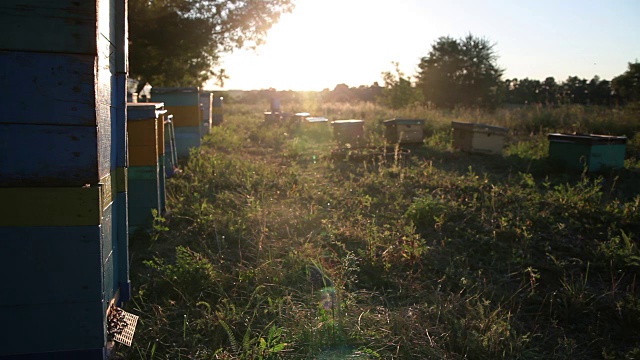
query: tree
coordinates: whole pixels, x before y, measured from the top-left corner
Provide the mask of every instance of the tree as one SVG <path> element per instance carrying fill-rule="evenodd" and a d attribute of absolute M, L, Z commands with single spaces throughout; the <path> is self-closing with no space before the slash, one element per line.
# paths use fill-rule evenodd
<path fill-rule="evenodd" d="M 222 69 L 214 70 L 218 65 L 220 54 L 247 46 L 254 47 L 264 42 L 267 30 L 278 21 L 280 15 L 293 9 L 292 0 L 129 0 L 129 30 L 130 44 L 129 51 L 130 75 L 139 79 L 142 83 L 149 82 L 155 86 L 200 86 L 209 79 L 216 78 L 222 83 L 226 75 Z"/>
<path fill-rule="evenodd" d="M 416 90 L 412 85 L 410 80 L 406 78 L 404 73 L 399 68 L 399 62 L 392 62 L 395 69 L 395 73 L 388 71 L 382 73 L 384 83 L 384 87 L 380 99 L 383 104 L 395 109 L 399 109 L 411 104 L 417 100 Z"/>
<path fill-rule="evenodd" d="M 475 37 L 471 34 L 461 39 L 454 39 L 450 37 L 440 37 L 433 45 L 428 55 L 422 58 L 419 64 L 418 85 L 422 91 L 425 102 L 440 107 L 452 107 L 458 105 L 468 106 L 491 107 L 496 106 L 498 99 L 498 89 L 501 84 L 501 78 L 503 71 L 496 64 L 497 56 L 494 50 L 494 46 L 487 39 Z"/>
<path fill-rule="evenodd" d="M 506 91 L 505 102 L 513 104 L 536 104 L 542 102 L 542 85 L 539 80 L 534 80 L 528 78 L 517 80 L 519 79 L 505 80 L 504 85 Z"/>
<path fill-rule="evenodd" d="M 542 97 L 546 104 L 556 104 L 558 101 L 558 85 L 554 77 L 547 77 L 542 84 Z"/>
<path fill-rule="evenodd" d="M 611 82 L 606 80 L 602 80 L 599 76 L 594 76 L 587 85 L 588 97 L 588 103 L 594 105 L 611 105 L 612 99 L 611 92 L 612 94 L 611 86 Z"/>
<path fill-rule="evenodd" d="M 628 70 L 624 73 L 614 78 L 611 83 L 612 88 L 616 95 L 624 101 L 627 102 L 636 102 L 640 101 L 640 63 L 636 61 L 635 63 L 628 63 Z"/>

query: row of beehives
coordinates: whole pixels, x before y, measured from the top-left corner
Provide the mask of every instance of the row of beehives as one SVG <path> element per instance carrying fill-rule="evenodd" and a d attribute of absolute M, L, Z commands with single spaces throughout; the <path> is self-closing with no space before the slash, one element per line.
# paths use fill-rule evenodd
<path fill-rule="evenodd" d="M 129 226 L 130 230 L 149 227 L 153 222 L 152 210 L 163 216 L 166 210 L 165 180 L 178 170 L 178 158 L 188 158 L 191 150 L 200 146 L 202 138 L 210 132 L 211 126 L 222 124 L 222 99 L 207 91 L 201 91 L 197 88 L 152 88 L 151 93 L 151 102 L 132 102 L 127 105 L 128 145 L 128 176 Z"/>
<path fill-rule="evenodd" d="M 592 172 L 600 171 L 606 169 L 618 169 L 624 167 L 624 160 L 627 138 L 623 136 L 617 136 L 586 134 L 574 134 L 552 133 L 547 136 L 549 143 L 549 159 L 562 164 L 570 169 L 579 170 L 587 169 Z M 508 129 L 503 127 L 472 123 L 452 122 L 453 134 L 453 146 L 467 152 L 490 154 L 501 154 L 508 134 Z"/>
<path fill-rule="evenodd" d="M 0 100 L 8 112 L 0 121 L 0 204 L 0 273 L 18 272 L 22 276 L 5 278 L 0 299 L 0 318 L 20 325 L 0 337 L 8 340 L 7 346 L 0 346 L 0 355 L 57 353 L 62 358 L 70 357 L 102 360 L 107 345 L 108 323 L 113 305 L 128 301 L 130 294 L 128 247 L 129 234 L 137 229 L 152 226 L 153 210 L 162 215 L 166 207 L 165 178 L 173 175 L 178 167 L 178 158 L 187 157 L 191 149 L 200 146 L 202 138 L 214 124 L 222 123 L 221 99 L 194 88 L 176 88 L 154 89 L 154 103 L 137 103 L 111 102 L 111 95 L 92 91 L 76 92 L 76 88 L 102 85 L 93 76 L 93 63 L 77 55 L 28 52 L 0 53 L 0 63 L 7 69 L 23 69 L 21 74 L 37 80 L 39 90 L 50 95 L 41 99 L 38 107 L 31 106 L 31 98 L 21 98 L 26 92 L 15 92 Z M 52 328 L 66 322 L 64 336 L 52 338 L 33 330 L 38 327 Z M 116 75 L 119 88 L 123 95 L 126 72 Z M 69 77 L 73 71 L 83 71 L 87 77 Z M 63 65 L 50 70 L 55 62 Z"/>
<path fill-rule="evenodd" d="M 113 325 L 120 311 L 115 308 L 130 299 L 129 260 L 129 224 L 134 228 L 149 225 L 152 209 L 163 210 L 164 177 L 175 169 L 178 157 L 188 155 L 191 148 L 199 146 L 203 133 L 222 120 L 221 98 L 197 99 L 201 92 L 182 89 L 154 89 L 154 104 L 127 106 L 128 38 L 125 0 L 60 1 L 4 1 L 0 13 L 0 23 L 4 30 L 0 39 L 0 88 L 6 89 L 0 99 L 0 199 L 0 318 L 5 326 L 0 329 L 0 359 L 65 359 L 106 360 L 117 338 Z M 213 108 L 213 114 L 207 118 L 204 108 Z"/>
<path fill-rule="evenodd" d="M 563 164 L 572 169 L 582 170 L 586 167 L 590 171 L 599 171 L 605 169 L 614 169 L 624 167 L 624 160 L 627 138 L 623 136 L 617 136 L 586 134 L 569 134 L 553 133 L 548 135 L 549 145 L 549 159 Z M 504 127 L 483 124 L 459 122 L 452 122 L 453 147 L 469 153 L 496 155 L 502 154 L 508 134 L 508 129 Z M 390 144 L 422 144 L 424 140 L 424 120 L 416 119 L 403 119 L 397 118 L 384 121 L 385 131 L 385 141 Z M 349 119 L 332 121 L 333 135 L 339 145 L 354 148 L 362 147 L 366 142 L 364 136 L 364 120 Z M 326 118 L 308 117 L 304 120 L 310 123 L 329 122 Z"/>

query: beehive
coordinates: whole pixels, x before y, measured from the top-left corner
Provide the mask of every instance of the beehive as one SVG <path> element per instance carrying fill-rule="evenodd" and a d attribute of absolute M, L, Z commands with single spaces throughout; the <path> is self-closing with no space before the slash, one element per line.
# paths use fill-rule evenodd
<path fill-rule="evenodd" d="M 307 117 L 304 119 L 304 123 L 307 124 L 323 124 L 326 126 L 328 123 L 328 119 L 325 117 Z"/>
<path fill-rule="evenodd" d="M 155 209 L 161 215 L 164 203 L 164 139 L 163 134 L 164 125 L 163 116 L 165 112 L 163 103 L 129 103 L 127 109 L 129 156 L 128 181 L 129 199 L 129 227 L 131 231 L 140 228 L 149 228 L 153 220 L 151 209 Z"/>
<path fill-rule="evenodd" d="M 281 113 L 277 112 L 266 111 L 263 115 L 264 115 L 264 122 L 269 124 L 281 121 L 283 117 Z"/>
<path fill-rule="evenodd" d="M 340 146 L 359 147 L 364 145 L 364 121 L 356 119 L 350 119 L 346 120 L 336 120 L 331 122 L 333 129 L 334 138 Z"/>
<path fill-rule="evenodd" d="M 418 119 L 408 119 L 396 118 L 394 119 L 386 120 L 382 123 L 385 125 L 385 139 L 388 143 L 395 144 L 415 144 L 422 143 L 424 140 L 423 125 L 424 127 L 424 120 Z"/>
<path fill-rule="evenodd" d="M 453 147 L 469 153 L 494 154 L 501 154 L 504 146 L 506 137 L 508 133 L 508 129 L 503 127 L 474 123 L 452 122 L 453 134 Z"/>
<path fill-rule="evenodd" d="M 125 113 L 127 57 L 126 50 L 125 1 L 52 1 L 16 0 L 4 4 L 0 16 L 0 66 L 3 70 L 0 87 L 7 90 L 0 99 L 3 115 L 0 119 L 0 206 L 0 273 L 4 274 L 0 299 L 0 318 L 6 326 L 0 332 L 0 357 L 104 359 L 107 346 L 107 316 L 109 305 L 128 300 L 130 289 L 128 274 L 128 242 L 126 204 L 126 130 Z"/>
<path fill-rule="evenodd" d="M 175 134 L 175 129 L 173 125 L 173 115 L 169 114 L 165 114 L 164 124 L 165 142 L 165 174 L 167 178 L 172 177 L 178 169 L 178 162 L 176 145 Z"/>
<path fill-rule="evenodd" d="M 302 124 L 309 116 L 310 118 L 310 113 L 304 112 L 298 112 L 300 113 L 295 113 L 293 116 L 294 122 L 298 124 Z"/>
<path fill-rule="evenodd" d="M 595 135 L 591 134 L 567 134 L 553 133 L 548 135 L 549 145 L 549 158 L 562 163 L 568 167 L 575 170 L 582 170 L 586 168 L 591 172 L 595 172 L 610 169 L 624 168 L 624 159 L 626 148 L 627 138 L 623 136 Z"/>
<path fill-rule="evenodd" d="M 200 100 L 199 89 L 196 87 L 173 87 L 161 88 L 153 87 L 151 91 L 151 97 L 154 102 L 163 102 L 168 114 L 173 115 L 173 122 L 175 133 L 177 156 L 181 158 L 187 158 L 192 148 L 196 148 L 201 145 L 202 117 L 202 113 L 200 107 Z"/>
<path fill-rule="evenodd" d="M 209 134 L 212 126 L 212 104 L 213 96 L 212 92 L 208 91 L 201 91 L 200 94 L 200 102 L 202 114 L 201 115 L 202 122 L 201 125 L 202 126 L 201 131 L 201 136 L 204 137 L 204 135 Z"/>
<path fill-rule="evenodd" d="M 224 116 L 223 107 L 223 97 L 214 95 L 212 103 L 213 108 L 212 113 L 212 117 L 213 119 L 212 124 L 216 126 L 222 124 Z"/>

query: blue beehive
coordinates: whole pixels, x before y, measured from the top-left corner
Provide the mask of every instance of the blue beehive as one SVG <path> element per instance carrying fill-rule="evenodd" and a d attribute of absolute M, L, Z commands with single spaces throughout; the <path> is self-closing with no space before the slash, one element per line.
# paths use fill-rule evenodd
<path fill-rule="evenodd" d="M 200 100 L 199 89 L 195 87 L 165 88 L 158 88 L 154 87 L 152 90 L 152 100 L 158 102 L 163 102 L 168 113 L 173 115 L 173 121 L 178 158 L 187 158 L 192 148 L 198 148 L 201 144 L 202 118 L 202 113 L 200 109 Z"/>
<path fill-rule="evenodd" d="M 129 300 L 126 171 L 125 81 L 127 68 L 126 51 L 125 1 L 64 1 L 8 0 L 3 3 L 0 17 L 0 61 L 0 88 L 9 89 L 0 99 L 3 115 L 0 119 L 0 205 L 0 273 L 2 288 L 0 299 L 0 319 L 13 326 L 0 329 L 0 357 L 72 358 L 105 359 L 108 351 L 107 321 L 111 305 Z"/>
<path fill-rule="evenodd" d="M 162 215 L 165 207 L 165 159 L 164 150 L 165 146 L 164 135 L 164 116 L 165 112 L 163 103 L 129 103 L 127 109 L 129 171 L 128 180 L 129 202 L 129 229 L 134 230 L 138 228 L 149 228 L 153 222 L 152 210 L 156 210 L 157 214 Z"/>
<path fill-rule="evenodd" d="M 589 172 L 596 172 L 608 169 L 617 169 L 624 168 L 624 161 L 627 139 L 625 136 L 617 136 L 586 134 L 566 134 L 554 133 L 548 135 L 549 145 L 549 158 L 564 164 L 567 167 L 574 170 L 582 170 L 586 167 Z"/>

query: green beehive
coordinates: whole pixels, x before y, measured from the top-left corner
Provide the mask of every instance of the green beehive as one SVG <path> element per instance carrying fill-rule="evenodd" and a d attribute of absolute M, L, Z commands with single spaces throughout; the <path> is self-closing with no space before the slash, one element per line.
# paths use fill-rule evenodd
<path fill-rule="evenodd" d="M 567 134 L 553 133 L 548 135 L 549 143 L 549 159 L 561 162 L 571 169 L 580 170 L 587 168 L 589 172 L 595 172 L 610 169 L 623 168 L 627 139 L 625 136 L 617 136 L 582 134 Z"/>

